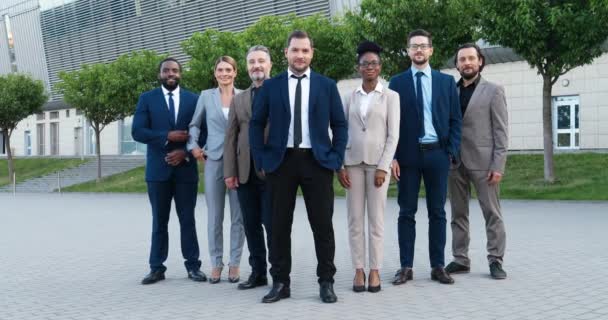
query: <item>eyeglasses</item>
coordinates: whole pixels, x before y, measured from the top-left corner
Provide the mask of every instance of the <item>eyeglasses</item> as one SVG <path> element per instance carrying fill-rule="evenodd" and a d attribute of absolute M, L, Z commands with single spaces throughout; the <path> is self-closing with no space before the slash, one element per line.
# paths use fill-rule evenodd
<path fill-rule="evenodd" d="M 375 68 L 381 65 L 382 64 L 378 61 L 364 61 L 357 64 L 362 68 L 366 68 L 370 67 Z"/>
<path fill-rule="evenodd" d="M 410 49 L 415 51 L 419 49 L 426 50 L 432 47 L 431 46 L 430 44 L 411 44 L 407 47 Z"/>

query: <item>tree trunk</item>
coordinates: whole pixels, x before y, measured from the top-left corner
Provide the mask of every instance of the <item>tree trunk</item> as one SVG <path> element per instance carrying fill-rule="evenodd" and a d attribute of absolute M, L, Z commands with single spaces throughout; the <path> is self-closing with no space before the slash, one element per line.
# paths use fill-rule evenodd
<path fill-rule="evenodd" d="M 547 75 L 543 75 L 543 135 L 544 157 L 544 180 L 548 183 L 553 183 L 555 180 L 553 153 L 554 147 L 553 143 L 552 108 L 552 86 L 551 77 Z"/>
<path fill-rule="evenodd" d="M 101 180 L 101 163 L 100 144 L 100 135 L 101 131 L 98 126 L 94 128 L 96 139 L 96 145 L 97 165 L 97 177 L 96 181 L 99 183 Z"/>
<path fill-rule="evenodd" d="M 10 137 L 12 133 L 12 129 L 5 129 L 3 132 L 5 144 L 6 144 L 7 152 L 8 172 L 9 176 L 9 180 L 11 184 L 14 182 L 13 179 L 15 171 L 14 168 L 14 162 L 11 147 L 10 141 Z"/>

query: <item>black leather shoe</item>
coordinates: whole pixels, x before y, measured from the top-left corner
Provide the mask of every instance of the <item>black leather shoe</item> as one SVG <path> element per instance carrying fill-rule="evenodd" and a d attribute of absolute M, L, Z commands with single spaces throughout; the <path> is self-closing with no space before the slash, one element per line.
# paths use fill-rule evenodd
<path fill-rule="evenodd" d="M 398 270 L 397 271 L 394 277 L 392 282 L 394 285 L 398 285 L 405 284 L 408 280 L 412 280 L 413 278 L 413 272 L 412 268 L 406 267 L 405 267 Z"/>
<path fill-rule="evenodd" d="M 192 279 L 194 281 L 199 282 L 203 282 L 207 281 L 207 277 L 206 276 L 202 271 L 198 270 L 192 270 L 188 271 L 188 278 Z"/>
<path fill-rule="evenodd" d="M 237 288 L 241 290 L 251 289 L 260 286 L 266 286 L 268 283 L 267 277 L 268 276 L 255 273 L 252 273 L 246 281 L 239 284 Z"/>
<path fill-rule="evenodd" d="M 357 285 L 355 284 L 356 276 L 355 274 L 355 278 L 353 281 L 353 291 L 359 293 L 359 292 L 363 292 L 366 290 L 365 283 L 366 276 L 364 272 L 363 273 L 363 285 Z"/>
<path fill-rule="evenodd" d="M 432 269 L 431 275 L 431 279 L 435 281 L 437 281 L 442 284 L 453 284 L 454 282 L 453 278 L 447 273 L 443 267 L 437 267 Z"/>
<path fill-rule="evenodd" d="M 445 271 L 449 274 L 469 273 L 470 271 L 470 267 L 455 262 L 451 262 L 445 267 Z"/>
<path fill-rule="evenodd" d="M 142 285 L 152 284 L 165 279 L 164 272 L 165 271 L 152 271 L 148 274 L 147 274 L 141 282 Z"/>
<path fill-rule="evenodd" d="M 498 280 L 505 279 L 507 278 L 507 274 L 502 267 L 502 265 L 497 261 L 493 261 L 490 265 L 490 273 L 492 278 Z"/>
<path fill-rule="evenodd" d="M 337 301 L 337 297 L 333 289 L 333 284 L 330 282 L 322 282 L 320 285 L 320 296 L 321 300 L 325 303 L 334 303 Z"/>
<path fill-rule="evenodd" d="M 371 282 L 372 275 L 375 273 L 370 272 L 370 276 L 368 280 L 368 287 L 367 291 L 371 293 L 376 293 L 380 291 L 381 291 L 381 281 L 379 277 L 379 273 L 377 276 L 379 281 L 377 286 L 373 286 L 371 285 L 372 281 Z"/>
<path fill-rule="evenodd" d="M 278 301 L 282 299 L 285 299 L 290 297 L 290 290 L 289 286 L 288 286 L 283 283 L 278 282 L 274 282 L 272 288 L 268 294 L 263 297 L 262 302 L 265 303 L 273 303 Z"/>

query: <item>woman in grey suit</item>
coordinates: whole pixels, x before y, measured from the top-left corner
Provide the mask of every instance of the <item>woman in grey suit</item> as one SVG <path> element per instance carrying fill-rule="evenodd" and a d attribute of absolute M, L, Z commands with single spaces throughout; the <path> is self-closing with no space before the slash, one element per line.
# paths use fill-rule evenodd
<path fill-rule="evenodd" d="M 222 56 L 216 60 L 214 72 L 218 87 L 202 91 L 197 103 L 197 107 L 189 127 L 189 137 L 188 148 L 197 159 L 205 161 L 205 196 L 208 214 L 208 235 L 211 269 L 210 283 L 219 283 L 223 266 L 223 224 L 226 192 L 229 198 L 231 217 L 230 240 L 229 281 L 235 283 L 239 281 L 239 268 L 244 240 L 244 230 L 241 211 L 238 201 L 236 190 L 227 190 L 224 182 L 223 169 L 223 155 L 224 141 L 230 104 L 234 95 L 241 91 L 234 88 L 234 83 L 237 73 L 237 65 L 235 60 L 228 56 Z M 194 139 L 199 137 L 200 129 L 204 123 L 207 128 L 208 134 L 205 147 L 201 148 Z"/>
<path fill-rule="evenodd" d="M 345 105 L 345 111 L 348 121 L 348 138 L 343 169 L 339 171 L 338 178 L 343 187 L 347 189 L 347 200 L 349 239 L 353 266 L 356 270 L 352 288 L 356 292 L 366 291 L 365 284 L 365 212 L 367 206 L 367 216 L 369 235 L 369 275 L 367 292 L 377 292 L 381 289 L 379 273 L 383 258 L 384 224 L 384 213 L 388 188 L 390 179 L 389 167 L 395 153 L 398 141 L 400 112 L 399 95 L 381 84 L 378 79 L 381 69 L 380 53 L 383 49 L 373 42 L 365 41 L 358 46 L 357 69 L 362 78 L 362 85 L 352 93 Z"/>

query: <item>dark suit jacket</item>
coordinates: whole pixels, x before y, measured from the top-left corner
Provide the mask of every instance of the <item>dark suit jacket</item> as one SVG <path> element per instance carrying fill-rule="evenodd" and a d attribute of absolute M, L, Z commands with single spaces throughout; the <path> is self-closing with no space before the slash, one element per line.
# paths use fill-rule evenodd
<path fill-rule="evenodd" d="M 462 119 L 460 105 L 455 81 L 453 77 L 432 69 L 432 105 L 433 125 L 442 148 L 455 159 L 458 154 L 460 144 Z M 401 117 L 400 126 L 400 136 L 395 157 L 401 165 L 410 166 L 418 166 L 420 157 L 418 132 L 420 127 L 420 116 L 416 106 L 416 96 L 411 68 L 391 78 L 389 88 L 400 94 Z"/>
<path fill-rule="evenodd" d="M 287 146 L 291 117 L 288 86 L 287 71 L 266 81 L 254 99 L 252 116 L 250 124 L 250 147 L 256 167 L 262 169 L 266 172 L 272 172 L 277 169 L 283 159 Z M 344 157 L 345 149 L 347 142 L 347 125 L 341 100 L 335 82 L 327 77 L 311 71 L 309 103 L 309 129 L 311 145 L 314 156 L 321 166 L 333 170 L 340 170 Z M 269 128 L 268 141 L 264 144 L 264 128 L 269 121 Z M 329 133 L 328 128 L 332 128 L 332 138 Z"/>
<path fill-rule="evenodd" d="M 196 106 L 198 96 L 180 87 L 180 102 L 178 115 L 175 127 L 170 120 L 170 113 L 161 88 L 156 88 L 141 95 L 139 99 L 132 123 L 132 135 L 134 140 L 147 145 L 146 170 L 146 182 L 158 182 L 167 181 L 173 178 L 176 182 L 189 183 L 196 183 L 198 179 L 197 163 L 193 156 L 187 152 L 188 161 L 184 161 L 179 165 L 175 167 L 168 165 L 165 160 L 167 153 L 177 149 L 186 150 L 186 142 L 180 143 L 168 142 L 167 137 L 169 131 L 176 130 L 187 130 Z"/>

